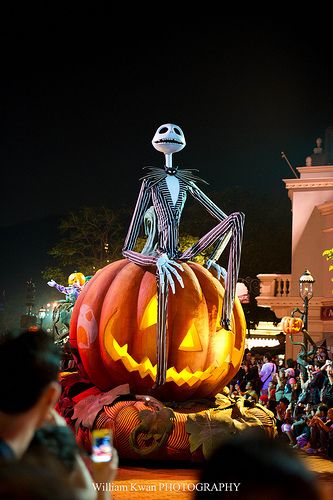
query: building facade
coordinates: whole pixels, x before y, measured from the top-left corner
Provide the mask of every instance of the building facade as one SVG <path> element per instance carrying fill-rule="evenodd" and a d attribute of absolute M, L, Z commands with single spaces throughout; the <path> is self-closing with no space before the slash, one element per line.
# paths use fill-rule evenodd
<path fill-rule="evenodd" d="M 322 140 L 318 138 L 312 155 L 306 158 L 306 165 L 298 168 L 299 178 L 283 180 L 291 202 L 292 214 L 291 274 L 258 274 L 261 283 L 260 294 L 257 298 L 258 305 L 271 308 L 278 318 L 289 315 L 295 307 L 303 308 L 303 302 L 299 294 L 299 278 L 307 268 L 315 279 L 313 298 L 309 301 L 308 330 L 315 343 L 333 337 L 333 284 L 331 280 L 333 273 L 329 271 L 330 262 L 322 255 L 324 251 L 333 248 L 333 127 L 329 127 L 326 132 L 326 138 L 328 145 L 326 151 L 322 146 Z M 286 339 L 286 358 L 296 359 L 299 349 L 299 345 L 293 345 L 287 334 Z M 302 342 L 302 334 L 294 335 L 294 341 Z"/>

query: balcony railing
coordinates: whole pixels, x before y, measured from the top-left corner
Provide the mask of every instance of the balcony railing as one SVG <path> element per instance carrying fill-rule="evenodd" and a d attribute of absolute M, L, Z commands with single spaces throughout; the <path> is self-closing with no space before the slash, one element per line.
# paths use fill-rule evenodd
<path fill-rule="evenodd" d="M 260 290 L 260 297 L 289 297 L 291 286 L 291 274 L 259 274 L 258 277 L 261 283 Z"/>

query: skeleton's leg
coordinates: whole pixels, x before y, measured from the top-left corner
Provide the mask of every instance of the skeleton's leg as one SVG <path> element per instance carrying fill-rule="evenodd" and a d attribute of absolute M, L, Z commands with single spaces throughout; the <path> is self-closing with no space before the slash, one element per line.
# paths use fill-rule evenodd
<path fill-rule="evenodd" d="M 166 380 L 167 362 L 167 318 L 168 296 L 168 280 L 161 280 L 157 274 L 158 303 L 158 311 L 157 334 L 157 372 L 156 377 L 155 386 L 160 386 L 164 384 Z"/>
<path fill-rule="evenodd" d="M 195 244 L 184 252 L 180 258 L 180 260 L 189 260 L 204 250 L 224 235 L 231 230 L 232 234 L 229 255 L 227 275 L 222 314 L 222 325 L 227 328 L 229 328 L 231 314 L 232 312 L 240 264 L 241 246 L 243 234 L 244 214 L 236 212 L 232 214 L 221 222 L 205 235 Z"/>

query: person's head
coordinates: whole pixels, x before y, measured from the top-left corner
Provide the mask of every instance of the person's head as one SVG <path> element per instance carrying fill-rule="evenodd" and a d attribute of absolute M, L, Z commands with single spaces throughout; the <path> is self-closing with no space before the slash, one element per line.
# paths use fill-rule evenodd
<path fill-rule="evenodd" d="M 266 354 L 265 352 L 263 359 L 265 363 L 270 362 L 271 362 L 272 358 L 271 354 L 267 352 Z"/>
<path fill-rule="evenodd" d="M 317 355 L 318 356 L 322 359 L 326 359 L 328 354 L 326 348 L 322 346 L 321 346 L 318 348 Z"/>
<path fill-rule="evenodd" d="M 44 332 L 40 331 L 35 332 L 25 331 L 17 335 L 10 334 L 3 338 L 0 347 L 0 414 L 12 417 L 34 410 L 36 426 L 41 424 L 49 411 L 54 405 L 60 394 L 60 387 L 57 381 L 60 361 L 60 350 Z"/>
<path fill-rule="evenodd" d="M 279 402 L 279 406 L 283 408 L 284 409 L 286 409 L 287 408 L 289 404 L 289 400 L 285 397 L 282 397 Z"/>
<path fill-rule="evenodd" d="M 289 498 L 305 498 L 309 500 L 315 500 L 319 499 L 314 475 L 306 467 L 293 450 L 280 441 L 270 438 L 262 431 L 255 429 L 250 429 L 230 438 L 215 448 L 213 452 L 203 465 L 194 500 L 221 499 L 227 496 L 244 500 L 279 500 L 286 497 L 286 490 Z M 230 491 L 230 485 L 234 487 L 233 491 Z M 234 486 L 237 485 L 237 492 Z"/>
<path fill-rule="evenodd" d="M 266 394 L 262 394 L 264 395 L 261 395 L 259 399 L 259 403 L 265 406 L 267 406 L 268 402 L 268 396 Z"/>
<path fill-rule="evenodd" d="M 289 368 L 285 370 L 285 374 L 287 378 L 293 378 L 295 375 L 294 369 L 293 368 Z"/>
<path fill-rule="evenodd" d="M 305 406 L 305 413 L 310 414 L 313 412 L 312 404 L 311 403 L 307 403 Z"/>
<path fill-rule="evenodd" d="M 245 389 L 248 390 L 246 391 L 253 390 L 253 383 L 252 381 L 248 381 L 246 384 Z"/>
<path fill-rule="evenodd" d="M 328 408 L 326 404 L 320 404 L 317 409 L 316 414 L 317 415 L 322 418 L 322 417 L 326 417 L 328 412 Z"/>
<path fill-rule="evenodd" d="M 327 412 L 327 416 L 329 420 L 333 420 L 333 408 L 329 408 Z"/>
<path fill-rule="evenodd" d="M 320 369 L 323 365 L 323 361 L 318 359 L 315 359 L 314 362 L 314 370 L 316 371 L 320 370 Z"/>
<path fill-rule="evenodd" d="M 295 364 L 293 359 L 292 358 L 288 358 L 286 361 L 286 364 L 287 368 L 294 368 L 294 366 Z"/>

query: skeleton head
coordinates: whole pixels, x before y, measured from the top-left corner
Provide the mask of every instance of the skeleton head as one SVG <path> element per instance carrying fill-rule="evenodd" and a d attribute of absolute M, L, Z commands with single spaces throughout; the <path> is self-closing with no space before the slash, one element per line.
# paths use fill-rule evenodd
<path fill-rule="evenodd" d="M 185 138 L 183 132 L 180 127 L 174 124 L 169 123 L 161 125 L 157 130 L 153 138 L 152 143 L 155 149 L 165 154 L 170 154 L 175 153 L 181 150 L 185 147 L 186 143 Z"/>

